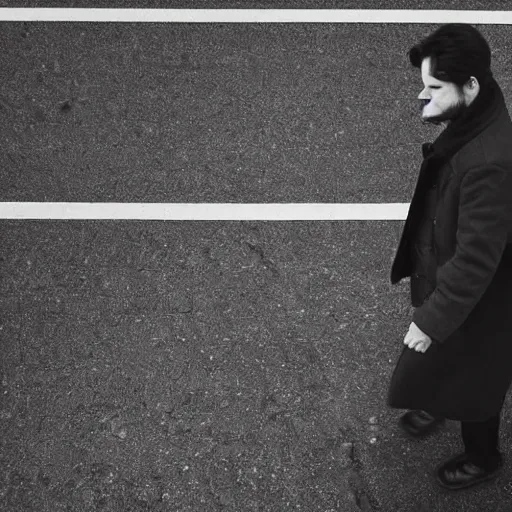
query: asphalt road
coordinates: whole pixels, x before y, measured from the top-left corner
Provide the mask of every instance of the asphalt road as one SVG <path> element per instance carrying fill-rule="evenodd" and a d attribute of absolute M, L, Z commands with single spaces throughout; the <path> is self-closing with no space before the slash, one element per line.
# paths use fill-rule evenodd
<path fill-rule="evenodd" d="M 406 51 L 417 39 L 431 30 L 431 26 L 285 25 L 204 25 L 5 23 L 0 26 L 1 66 L 0 94 L 2 151 L 0 158 L 1 201 L 300 202 L 409 202 L 423 142 L 437 133 L 418 122 L 419 74 L 407 64 Z M 508 99 L 512 96 L 508 27 L 484 28 L 495 50 L 495 71 Z"/>
<path fill-rule="evenodd" d="M 461 449 L 456 423 L 423 442 L 406 440 L 396 425 L 399 413 L 385 407 L 386 387 L 410 319 L 407 283 L 391 288 L 388 277 L 401 226 L 400 222 L 149 222 L 1 221 L 0 230 L 1 371 L 0 428 L 1 445 L 0 498 L 6 511 L 110 510 L 357 511 L 503 512 L 512 507 L 511 462 L 496 482 L 456 495 L 438 490 L 431 471 L 444 458 Z M 406 49 L 434 27 L 391 25 L 150 25 L 4 23 L 0 25 L 0 159 L 1 201 L 287 202 L 409 202 L 420 160 L 420 144 L 437 133 L 419 122 L 416 101 L 421 79 L 407 64 Z M 494 51 L 494 71 L 511 105 L 510 27 L 482 27 Z M 505 454 L 511 452 L 509 405 L 503 412 L 502 445 Z"/>

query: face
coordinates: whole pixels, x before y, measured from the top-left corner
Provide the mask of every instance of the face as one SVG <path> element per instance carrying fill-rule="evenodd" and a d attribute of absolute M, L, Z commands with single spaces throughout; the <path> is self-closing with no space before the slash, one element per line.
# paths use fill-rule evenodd
<path fill-rule="evenodd" d="M 449 121 L 454 119 L 463 112 L 467 105 L 466 99 L 462 89 L 454 83 L 442 81 L 437 79 L 430 74 L 430 56 L 422 60 L 421 71 L 424 88 L 417 98 L 421 101 L 421 117 L 423 122 L 438 124 Z"/>

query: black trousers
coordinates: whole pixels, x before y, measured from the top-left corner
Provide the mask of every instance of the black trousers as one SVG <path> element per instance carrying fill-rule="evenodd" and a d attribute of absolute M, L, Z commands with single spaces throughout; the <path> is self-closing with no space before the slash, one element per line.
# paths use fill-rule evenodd
<path fill-rule="evenodd" d="M 499 463 L 501 456 L 499 450 L 499 438 L 500 412 L 486 421 L 478 422 L 461 422 L 461 433 L 465 448 L 465 452 L 471 461 L 478 466 L 491 470 L 496 468 Z"/>

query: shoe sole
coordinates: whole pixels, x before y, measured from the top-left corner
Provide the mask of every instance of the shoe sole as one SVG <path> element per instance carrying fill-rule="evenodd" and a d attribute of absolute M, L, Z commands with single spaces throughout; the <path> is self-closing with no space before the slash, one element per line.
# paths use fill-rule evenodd
<path fill-rule="evenodd" d="M 497 469 L 485 476 L 477 480 L 465 483 L 464 484 L 452 485 L 447 484 L 442 481 L 439 476 L 438 473 L 444 464 L 440 464 L 436 469 L 436 479 L 438 484 L 442 487 L 449 490 L 459 490 L 474 486 L 492 480 L 498 476 L 502 468 L 501 466 Z M 459 457 L 462 458 L 462 455 Z"/>
<path fill-rule="evenodd" d="M 499 471 L 497 471 L 475 481 L 469 482 L 455 486 L 448 485 L 443 482 L 437 476 L 437 481 L 440 486 L 446 489 L 455 491 L 464 489 L 480 484 L 490 481 L 497 477 Z"/>

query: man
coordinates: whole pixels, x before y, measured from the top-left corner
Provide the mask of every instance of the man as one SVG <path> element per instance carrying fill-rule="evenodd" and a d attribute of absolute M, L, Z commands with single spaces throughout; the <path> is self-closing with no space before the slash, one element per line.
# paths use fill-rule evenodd
<path fill-rule="evenodd" d="M 391 379 L 388 402 L 392 408 L 411 409 L 401 417 L 400 424 L 409 434 L 420 436 L 430 432 L 447 418 L 461 422 L 461 433 L 465 451 L 443 463 L 437 470 L 437 478 L 442 487 L 460 489 L 494 478 L 503 464 L 498 445 L 500 412 L 512 378 L 512 124 L 501 91 L 490 70 L 491 54 L 487 42 L 474 27 L 464 24 L 449 24 L 441 27 L 410 50 L 409 58 L 412 65 L 420 69 L 424 88 L 419 95 L 423 121 L 443 125 L 444 129 L 433 144 L 423 144 L 423 162 L 391 273 L 392 284 L 410 275 L 411 301 L 415 308 L 403 351 Z"/>

